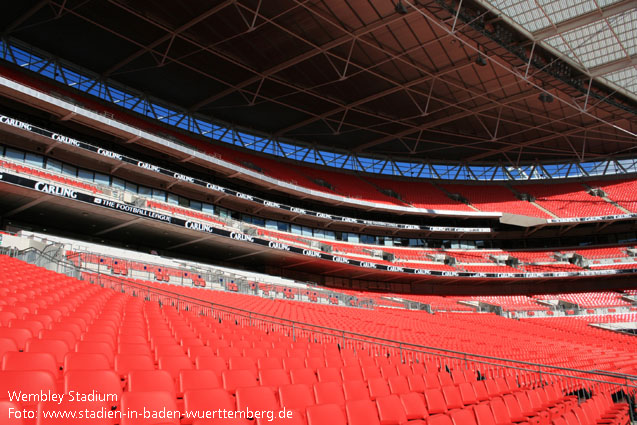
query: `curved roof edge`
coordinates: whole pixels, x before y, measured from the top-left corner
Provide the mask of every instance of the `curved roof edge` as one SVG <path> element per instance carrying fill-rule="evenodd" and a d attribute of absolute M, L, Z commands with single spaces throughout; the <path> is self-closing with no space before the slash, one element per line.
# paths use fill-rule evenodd
<path fill-rule="evenodd" d="M 409 160 L 376 155 L 360 155 L 344 150 L 340 151 L 286 139 L 278 139 L 254 130 L 239 128 L 233 125 L 191 113 L 182 108 L 148 96 L 136 90 L 110 80 L 105 80 L 98 75 L 76 65 L 70 64 L 17 40 L 1 39 L 0 44 L 0 59 L 36 73 L 44 77 L 161 123 L 206 139 L 231 145 L 258 153 L 307 164 L 323 166 L 334 169 L 368 173 L 378 175 L 453 181 L 512 181 L 545 180 L 610 176 L 618 176 L 637 173 L 637 158 L 610 158 L 593 161 L 557 163 L 528 163 L 515 166 L 487 163 L 434 162 Z"/>

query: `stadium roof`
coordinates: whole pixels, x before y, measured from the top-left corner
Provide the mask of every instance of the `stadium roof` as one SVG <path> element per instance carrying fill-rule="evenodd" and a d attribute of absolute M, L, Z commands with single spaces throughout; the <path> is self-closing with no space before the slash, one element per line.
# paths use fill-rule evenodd
<path fill-rule="evenodd" d="M 637 98 L 637 8 L 633 0 L 572 0 L 568 1 L 552 0 L 535 1 L 531 0 L 478 0 L 483 4 L 508 18 L 520 30 L 527 34 L 531 40 L 554 51 L 563 58 L 567 58 L 570 65 L 574 66 L 590 77 L 601 77 L 606 83 L 615 85 L 629 96 Z"/>
<path fill-rule="evenodd" d="M 560 9 L 558 2 L 494 1 L 335 0 L 191 0 L 187 2 L 64 0 L 10 2 L 4 6 L 0 24 L 5 46 L 12 43 L 30 46 L 93 73 L 95 82 L 112 82 L 174 105 L 171 110 L 248 129 L 268 139 L 358 155 L 377 155 L 410 160 L 505 164 L 512 167 L 531 162 L 586 162 L 612 157 L 636 157 L 637 142 L 637 105 L 635 91 L 635 2 L 595 3 L 591 0 Z M 36 66 L 43 70 L 59 60 L 47 59 Z"/>

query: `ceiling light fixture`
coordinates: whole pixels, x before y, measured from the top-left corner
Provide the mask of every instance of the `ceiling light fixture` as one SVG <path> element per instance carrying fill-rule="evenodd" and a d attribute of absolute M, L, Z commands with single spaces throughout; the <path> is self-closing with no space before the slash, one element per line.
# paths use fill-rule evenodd
<path fill-rule="evenodd" d="M 487 61 L 480 48 L 481 47 L 478 43 L 477 48 L 478 56 L 476 57 L 475 62 L 478 65 L 482 67 L 486 66 L 487 65 Z M 485 51 L 486 53 L 486 49 L 484 49 Z"/>
<path fill-rule="evenodd" d="M 546 92 L 542 92 L 539 96 L 539 100 L 544 103 L 552 103 L 554 99 L 552 95 L 550 93 Z"/>
<path fill-rule="evenodd" d="M 487 65 L 487 62 L 485 58 L 482 54 L 479 53 L 475 61 L 476 64 L 483 67 Z"/>
<path fill-rule="evenodd" d="M 407 7 L 406 7 L 404 3 L 402 3 L 402 0 L 398 0 L 398 3 L 395 4 L 395 10 L 398 14 L 405 15 L 408 13 Z"/>

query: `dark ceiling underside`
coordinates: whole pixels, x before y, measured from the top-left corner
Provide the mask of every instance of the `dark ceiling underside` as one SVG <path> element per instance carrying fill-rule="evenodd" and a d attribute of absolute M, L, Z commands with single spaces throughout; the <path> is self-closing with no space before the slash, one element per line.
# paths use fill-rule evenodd
<path fill-rule="evenodd" d="M 576 74 L 560 79 L 550 75 L 555 60 L 543 70 L 527 65 L 502 44 L 514 45 L 519 52 L 531 50 L 531 43 L 510 32 L 500 21 L 466 0 L 455 28 L 460 39 L 447 32 L 453 27 L 456 4 L 437 0 L 406 7 L 406 14 L 397 13 L 392 0 L 252 0 L 159 2 L 148 0 L 73 0 L 23 1 L 4 4 L 0 27 L 3 34 L 25 42 L 99 74 L 194 112 L 278 137 L 358 152 L 424 159 L 499 162 L 516 165 L 519 161 L 585 161 L 608 156 L 635 155 L 637 124 L 634 101 L 618 97 L 603 86 L 592 85 L 588 99 Z M 540 101 L 540 86 L 554 97 L 551 103 Z M 484 28 L 482 32 L 464 22 L 469 15 Z M 481 67 L 475 47 L 489 58 Z M 497 34 L 502 43 L 494 41 L 487 33 Z"/>

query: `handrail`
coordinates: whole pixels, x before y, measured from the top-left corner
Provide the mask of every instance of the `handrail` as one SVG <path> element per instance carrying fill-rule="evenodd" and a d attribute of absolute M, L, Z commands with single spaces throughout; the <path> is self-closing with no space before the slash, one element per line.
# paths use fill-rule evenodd
<path fill-rule="evenodd" d="M 618 385 L 614 382 L 602 381 L 580 376 L 561 374 L 554 371 L 568 372 L 578 375 L 595 375 L 626 380 L 624 387 L 629 387 L 637 390 L 637 375 L 624 374 L 619 372 L 577 369 L 498 357 L 466 352 L 399 341 L 308 323 L 295 321 L 284 318 L 251 311 L 213 302 L 201 300 L 193 297 L 131 281 L 118 276 L 108 275 L 78 266 L 72 263 L 52 257 L 33 247 L 18 252 L 16 256 L 34 252 L 53 263 L 82 272 L 97 275 L 100 279 L 105 278 L 109 281 L 118 281 L 121 286 L 126 285 L 133 288 L 140 289 L 162 296 L 173 298 L 178 302 L 185 301 L 212 310 L 235 314 L 250 320 L 260 320 L 270 323 L 290 326 L 293 331 L 313 331 L 320 330 L 325 331 L 325 335 L 338 336 L 353 341 L 376 344 L 382 347 L 398 348 L 402 350 L 413 350 L 421 353 L 438 355 L 445 354 L 449 358 L 502 367 L 515 368 L 524 371 L 556 376 L 572 379 L 583 379 L 589 381 Z M 628 385 L 628 381 L 636 381 Z M 520 365 L 525 367 L 517 367 L 513 365 Z"/>

